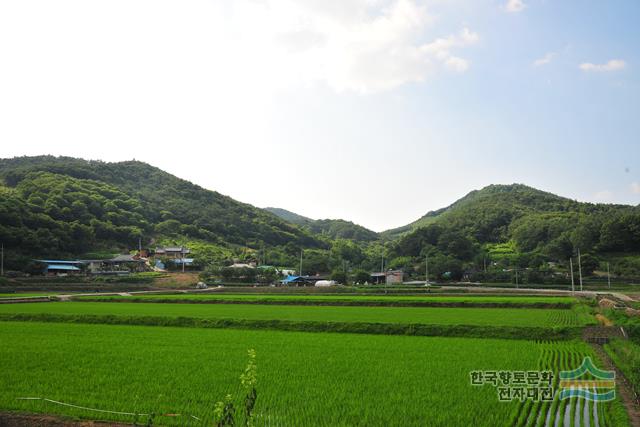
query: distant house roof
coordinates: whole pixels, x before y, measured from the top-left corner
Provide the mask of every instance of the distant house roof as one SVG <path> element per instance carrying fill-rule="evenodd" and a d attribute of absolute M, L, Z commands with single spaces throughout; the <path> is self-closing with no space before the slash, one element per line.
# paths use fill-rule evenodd
<path fill-rule="evenodd" d="M 79 265 L 87 263 L 89 261 L 73 260 L 43 260 L 37 259 L 33 261 L 35 261 L 47 264 L 66 265 Z"/>
<path fill-rule="evenodd" d="M 47 270 L 54 270 L 75 271 L 80 271 L 80 268 L 77 267 L 73 265 L 61 264 L 48 264 L 47 266 Z"/>
<path fill-rule="evenodd" d="M 325 277 L 319 276 L 303 276 L 293 275 L 288 275 L 284 280 L 283 278 L 282 283 L 286 283 L 307 282 L 315 282 L 317 281 L 326 279 Z"/>
<path fill-rule="evenodd" d="M 387 270 L 389 271 L 381 272 L 376 272 L 370 273 L 370 276 L 373 277 L 385 277 L 389 275 L 393 275 L 404 274 L 403 271 L 404 270 Z"/>
<path fill-rule="evenodd" d="M 115 257 L 108 261 L 115 262 L 142 262 L 140 259 L 135 257 L 135 256 L 127 254 L 122 254 Z"/>
<path fill-rule="evenodd" d="M 171 261 L 176 264 L 180 264 L 184 263 L 185 265 L 194 263 L 194 258 L 178 258 L 174 260 Z"/>
<path fill-rule="evenodd" d="M 161 248 L 163 247 L 159 247 L 155 249 L 155 253 L 165 253 L 169 252 L 174 253 L 190 253 L 189 249 L 185 247 L 167 247 Z"/>
<path fill-rule="evenodd" d="M 243 263 L 235 263 L 232 265 L 228 267 L 233 268 L 255 268 L 255 267 L 249 264 Z"/>

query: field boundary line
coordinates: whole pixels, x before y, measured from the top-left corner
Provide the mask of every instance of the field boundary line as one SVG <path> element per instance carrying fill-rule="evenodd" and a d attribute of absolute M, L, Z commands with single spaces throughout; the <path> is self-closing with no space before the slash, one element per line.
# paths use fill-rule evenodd
<path fill-rule="evenodd" d="M 243 305 L 247 304 L 256 305 L 331 306 L 355 306 L 378 307 L 431 307 L 454 308 L 512 308 L 535 309 L 569 309 L 573 308 L 573 303 L 546 303 L 536 302 L 532 303 L 484 302 L 462 302 L 414 301 L 342 301 L 338 300 L 332 301 L 327 300 L 315 301 L 311 298 L 307 300 L 281 300 L 261 299 L 251 300 L 218 298 L 204 299 L 176 298 L 139 298 L 135 297 L 127 298 L 115 298 L 83 297 L 71 297 L 73 302 L 99 302 L 122 303 L 157 303 L 180 304 L 238 304 Z"/>
<path fill-rule="evenodd" d="M 534 327 L 527 326 L 451 325 L 423 324 L 344 322 L 296 321 L 278 320 L 209 319 L 205 318 L 179 317 L 98 315 L 82 314 L 83 315 L 39 313 L 0 313 L 0 321 L 23 321 L 64 323 L 122 325 L 168 327 L 212 328 L 219 329 L 279 330 L 284 331 L 307 332 L 349 333 L 383 335 L 430 336 L 512 339 L 537 340 L 552 340 L 561 341 L 581 338 L 583 326 Z"/>

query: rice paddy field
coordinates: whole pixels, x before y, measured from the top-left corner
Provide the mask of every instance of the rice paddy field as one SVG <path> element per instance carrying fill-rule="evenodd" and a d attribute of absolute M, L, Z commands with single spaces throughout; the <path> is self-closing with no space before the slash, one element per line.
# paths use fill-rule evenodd
<path fill-rule="evenodd" d="M 561 309 L 493 308 L 409 307 L 321 306 L 286 306 L 246 304 L 235 304 L 231 305 L 213 304 L 207 305 L 201 304 L 123 303 L 91 302 L 57 302 L 53 303 L 28 303 L 0 305 L 0 314 L 37 313 L 80 315 L 144 316 L 183 317 L 213 319 L 273 320 L 328 322 L 377 323 L 389 323 L 447 325 L 512 326 L 522 326 L 533 325 L 541 327 L 568 326 L 579 326 L 591 322 L 589 316 L 579 310 Z"/>
<path fill-rule="evenodd" d="M 94 297 L 90 296 L 77 296 L 78 299 L 90 298 L 94 300 L 98 299 L 103 301 L 128 299 L 143 300 L 209 301 L 248 301 L 252 302 L 273 301 L 296 302 L 294 301 L 309 302 L 353 301 L 360 302 L 419 302 L 452 303 L 515 304 L 563 304 L 570 305 L 576 302 L 575 298 L 561 296 L 557 297 L 551 296 L 495 296 L 473 295 L 410 295 L 406 296 L 392 295 L 321 295 L 285 295 L 263 294 L 235 294 L 213 293 L 188 293 L 186 294 L 134 294 L 126 296 L 118 295 Z"/>
<path fill-rule="evenodd" d="M 0 407 L 5 410 L 68 415 L 73 417 L 144 423 L 148 417 L 93 412 L 36 400 L 19 400 L 20 397 L 41 397 L 85 407 L 122 412 L 155 414 L 154 425 L 211 425 L 213 403 L 228 393 L 238 395 L 238 377 L 245 365 L 247 348 L 256 349 L 258 370 L 258 398 L 255 412 L 257 425 L 310 426 L 373 425 L 437 425 L 566 425 L 565 421 L 583 420 L 579 425 L 620 425 L 625 422 L 617 403 L 586 407 L 570 400 L 544 403 L 498 402 L 496 389 L 492 385 L 470 386 L 470 370 L 527 370 L 552 367 L 575 367 L 584 355 L 592 355 L 589 347 L 580 341 L 546 342 L 461 338 L 383 336 L 214 329 L 197 329 L 20 322 L 0 322 L 0 367 Z"/>
<path fill-rule="evenodd" d="M 0 293 L 0 299 L 3 298 L 10 298 L 33 297 L 38 297 L 61 294 L 61 292 L 42 291 L 44 292 L 26 292 L 4 293 Z"/>
<path fill-rule="evenodd" d="M 576 369 L 586 355 L 598 360 L 590 347 L 571 334 L 546 334 L 558 330 L 577 330 L 595 322 L 589 308 L 574 298 L 523 296 L 327 296 L 220 294 L 212 295 L 144 295 L 144 302 L 122 302 L 106 297 L 102 302 L 86 301 L 81 297 L 65 302 L 0 304 L 0 412 L 40 413 L 81 419 L 115 421 L 141 425 L 192 426 L 214 425 L 214 404 L 230 393 L 237 407 L 242 408 L 242 391 L 239 378 L 247 363 L 247 350 L 256 350 L 258 371 L 258 398 L 254 413 L 257 426 L 446 426 L 469 425 L 494 426 L 628 426 L 625 410 L 618 400 L 594 405 L 575 399 L 542 401 L 521 399 L 501 403 L 495 385 L 471 385 L 471 371 L 545 370 Z M 335 300 L 354 300 L 515 302 L 514 307 L 427 307 L 276 304 L 280 301 Z M 287 321 L 298 324 L 333 323 L 340 325 L 395 325 L 376 329 L 331 329 L 331 333 L 306 328 L 285 330 L 261 328 L 258 322 Z M 213 298 L 235 301 L 231 304 L 183 304 L 175 299 L 202 300 Z M 402 327 L 426 327 L 430 336 L 413 336 Z M 568 308 L 537 308 L 525 304 L 561 302 Z M 223 320 L 208 326 L 196 322 L 181 324 L 180 319 Z M 112 319 L 131 319 L 154 319 L 145 326 Z M 527 335 L 526 328 L 539 328 L 538 335 Z M 161 319 L 176 319 L 175 328 Z M 234 326 L 223 321 L 248 321 Z M 470 327 L 481 328 L 479 332 L 468 332 Z M 506 328 L 507 334 L 491 335 Z"/>

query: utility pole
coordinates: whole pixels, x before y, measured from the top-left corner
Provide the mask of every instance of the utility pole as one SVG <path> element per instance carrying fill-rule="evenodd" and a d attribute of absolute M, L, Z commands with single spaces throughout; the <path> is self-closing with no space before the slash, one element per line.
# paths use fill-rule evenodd
<path fill-rule="evenodd" d="M 381 267 L 380 271 L 383 272 L 384 272 L 384 254 L 382 254 L 381 259 Z"/>
<path fill-rule="evenodd" d="M 185 261 L 184 254 L 185 256 L 184 246 L 181 246 L 182 264 L 182 271 L 184 274 L 185 270 Z"/>
<path fill-rule="evenodd" d="M 429 272 L 428 259 L 428 255 L 426 255 L 426 261 L 425 259 L 426 265 L 426 274 L 425 279 L 426 277 L 426 283 L 424 284 L 428 285 L 429 283 Z"/>
<path fill-rule="evenodd" d="M 0 252 L 0 276 L 4 276 L 4 246 L 2 242 Z"/>
<path fill-rule="evenodd" d="M 486 274 L 487 269 L 486 262 L 486 257 L 483 258 L 484 271 Z"/>
<path fill-rule="evenodd" d="M 580 290 L 582 293 L 583 289 L 583 280 L 581 266 L 581 258 L 580 249 L 578 249 L 578 256 L 579 272 L 579 276 Z"/>
<path fill-rule="evenodd" d="M 299 276 L 302 276 L 303 257 L 303 249 L 301 249 L 300 254 L 300 261 Z"/>
<path fill-rule="evenodd" d="M 139 256 L 142 250 L 141 237 L 139 237 L 139 242 L 137 243 L 139 243 L 138 247 L 139 251 Z"/>
<path fill-rule="evenodd" d="M 611 289 L 610 271 L 610 266 L 608 261 L 607 263 L 607 270 L 608 284 L 608 288 Z"/>
<path fill-rule="evenodd" d="M 515 272 L 515 276 L 516 286 L 517 290 L 519 288 L 518 277 L 518 270 L 516 267 Z"/>
<path fill-rule="evenodd" d="M 573 269 L 572 256 L 570 259 L 570 264 L 571 282 L 571 287 L 572 295 L 575 291 L 575 289 L 574 274 Z"/>

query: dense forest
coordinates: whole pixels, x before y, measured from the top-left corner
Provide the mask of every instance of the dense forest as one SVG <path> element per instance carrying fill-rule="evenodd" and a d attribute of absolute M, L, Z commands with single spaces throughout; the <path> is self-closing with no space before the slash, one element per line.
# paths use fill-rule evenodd
<path fill-rule="evenodd" d="M 380 237 L 377 233 L 352 222 L 340 219 L 330 219 L 314 220 L 280 208 L 273 208 L 269 207 L 264 209 L 286 221 L 294 224 L 315 234 L 327 237 L 329 239 L 347 239 L 362 242 L 371 242 L 379 239 Z"/>
<path fill-rule="evenodd" d="M 272 214 L 180 179 L 147 164 L 135 161 L 110 163 L 63 157 L 41 156 L 0 160 L 0 239 L 8 249 L 8 266 L 16 268 L 32 257 L 62 257 L 104 251 L 122 252 L 137 247 L 140 238 L 145 246 L 161 240 L 194 240 L 225 248 L 289 247 L 292 254 L 297 253 L 300 247 L 326 249 L 329 245 L 308 232 L 279 219 Z"/>
<path fill-rule="evenodd" d="M 640 251 L 640 208 L 631 206 L 582 203 L 537 190 L 523 185 L 494 185 L 472 192 L 449 207 L 427 215 L 405 229 L 389 248 L 390 256 L 406 268 L 421 261 L 428 255 L 434 258 L 434 266 L 442 265 L 442 270 L 452 272 L 454 276 L 462 276 L 463 270 L 484 271 L 487 263 L 491 266 L 498 265 L 500 271 L 511 268 L 524 269 L 538 273 L 550 263 L 563 265 L 581 249 L 588 274 L 601 267 L 599 262 L 609 260 L 616 274 L 636 276 L 640 270 L 640 264 L 636 256 Z"/>
<path fill-rule="evenodd" d="M 342 220 L 314 220 L 277 208 L 259 209 L 180 179 L 147 164 L 135 161 L 110 163 L 63 157 L 41 156 L 0 160 L 0 240 L 6 248 L 6 264 L 9 269 L 28 270 L 32 259 L 38 257 L 93 257 L 131 251 L 141 240 L 144 246 L 185 244 L 191 247 L 200 268 L 219 267 L 233 262 L 254 260 L 266 264 L 296 268 L 303 249 L 303 273 L 329 273 L 336 277 L 365 277 L 363 271 L 402 267 L 413 278 L 424 277 L 425 259 L 429 258 L 432 280 L 459 279 L 509 281 L 517 268 L 525 281 L 566 280 L 563 275 L 568 259 L 581 250 L 586 274 L 600 270 L 608 262 L 614 275 L 633 278 L 640 276 L 640 207 L 582 203 L 521 185 L 494 185 L 470 193 L 450 206 L 427 214 L 412 224 L 379 234 L 353 223 Z"/>

